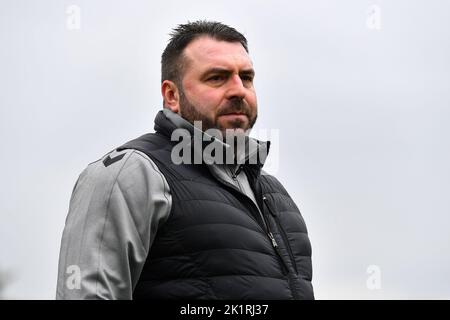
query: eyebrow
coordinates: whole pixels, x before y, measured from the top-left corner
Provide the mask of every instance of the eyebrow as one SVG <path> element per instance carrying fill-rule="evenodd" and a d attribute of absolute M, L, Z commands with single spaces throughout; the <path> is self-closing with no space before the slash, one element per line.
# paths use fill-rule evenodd
<path fill-rule="evenodd" d="M 215 68 L 208 69 L 208 70 L 204 72 L 203 77 L 207 78 L 206 77 L 212 74 L 229 74 L 232 72 L 228 69 L 224 68 L 213 67 Z M 251 68 L 249 69 L 240 70 L 239 75 L 249 75 L 254 77 L 255 76 L 255 72 L 253 68 Z"/>

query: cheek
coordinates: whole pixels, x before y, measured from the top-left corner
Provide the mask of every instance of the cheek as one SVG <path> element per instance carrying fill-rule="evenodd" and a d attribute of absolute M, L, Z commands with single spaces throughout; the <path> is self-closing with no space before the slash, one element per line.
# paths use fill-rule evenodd
<path fill-rule="evenodd" d="M 255 111 L 257 110 L 257 98 L 255 93 L 253 92 L 247 96 L 247 102 L 250 108 Z"/>
<path fill-rule="evenodd" d="M 198 91 L 196 96 L 194 97 L 197 102 L 197 106 L 202 109 L 205 113 L 214 114 L 217 110 L 223 98 L 223 94 L 220 93 L 219 90 L 213 90 L 209 89 Z"/>

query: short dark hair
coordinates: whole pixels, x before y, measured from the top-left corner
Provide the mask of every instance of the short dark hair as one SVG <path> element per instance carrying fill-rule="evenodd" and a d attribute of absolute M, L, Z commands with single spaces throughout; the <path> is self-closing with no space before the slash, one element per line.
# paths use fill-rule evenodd
<path fill-rule="evenodd" d="M 169 33 L 171 37 L 162 55 L 161 64 L 161 83 L 165 80 L 173 81 L 176 85 L 180 87 L 186 61 L 183 56 L 183 51 L 189 43 L 202 36 L 208 36 L 219 41 L 236 42 L 240 42 L 248 54 L 247 38 L 235 29 L 227 25 L 214 21 L 199 20 L 194 22 L 189 22 L 186 24 L 180 24 Z"/>

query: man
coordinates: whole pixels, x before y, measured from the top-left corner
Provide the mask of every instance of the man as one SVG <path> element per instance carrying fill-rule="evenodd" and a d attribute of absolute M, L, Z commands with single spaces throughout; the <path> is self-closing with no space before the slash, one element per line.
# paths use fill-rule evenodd
<path fill-rule="evenodd" d="M 278 180 L 261 170 L 270 144 L 249 137 L 248 133 L 257 119 L 257 101 L 253 81 L 255 73 L 249 56 L 246 38 L 233 28 L 217 22 L 199 21 L 178 26 L 173 32 L 171 39 L 162 56 L 162 84 L 163 108 L 155 118 L 155 133 L 145 135 L 121 146 L 90 165 L 83 171 L 74 187 L 61 245 L 57 291 L 57 299 L 313 299 L 311 256 L 311 248 L 305 224 L 298 208 Z M 173 141 L 179 131 L 193 137 L 179 149 L 179 140 Z M 236 141 L 245 141 L 245 148 L 239 148 Z M 200 144 L 194 138 L 201 132 Z M 215 152 L 204 152 L 213 145 Z M 235 150 L 229 158 L 229 150 Z M 207 162 L 204 154 L 210 154 Z"/>

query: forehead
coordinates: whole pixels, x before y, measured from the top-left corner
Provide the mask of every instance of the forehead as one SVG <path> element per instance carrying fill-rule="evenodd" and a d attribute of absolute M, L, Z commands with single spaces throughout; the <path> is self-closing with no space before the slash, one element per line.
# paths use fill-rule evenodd
<path fill-rule="evenodd" d="M 252 62 L 248 54 L 240 42 L 231 42 L 216 40 L 206 36 L 193 40 L 185 49 L 184 54 L 188 61 L 188 66 L 186 71 L 193 70 L 203 71 L 204 70 L 213 67 L 221 67 L 233 69 L 237 68 L 240 69 L 252 67 Z"/>

